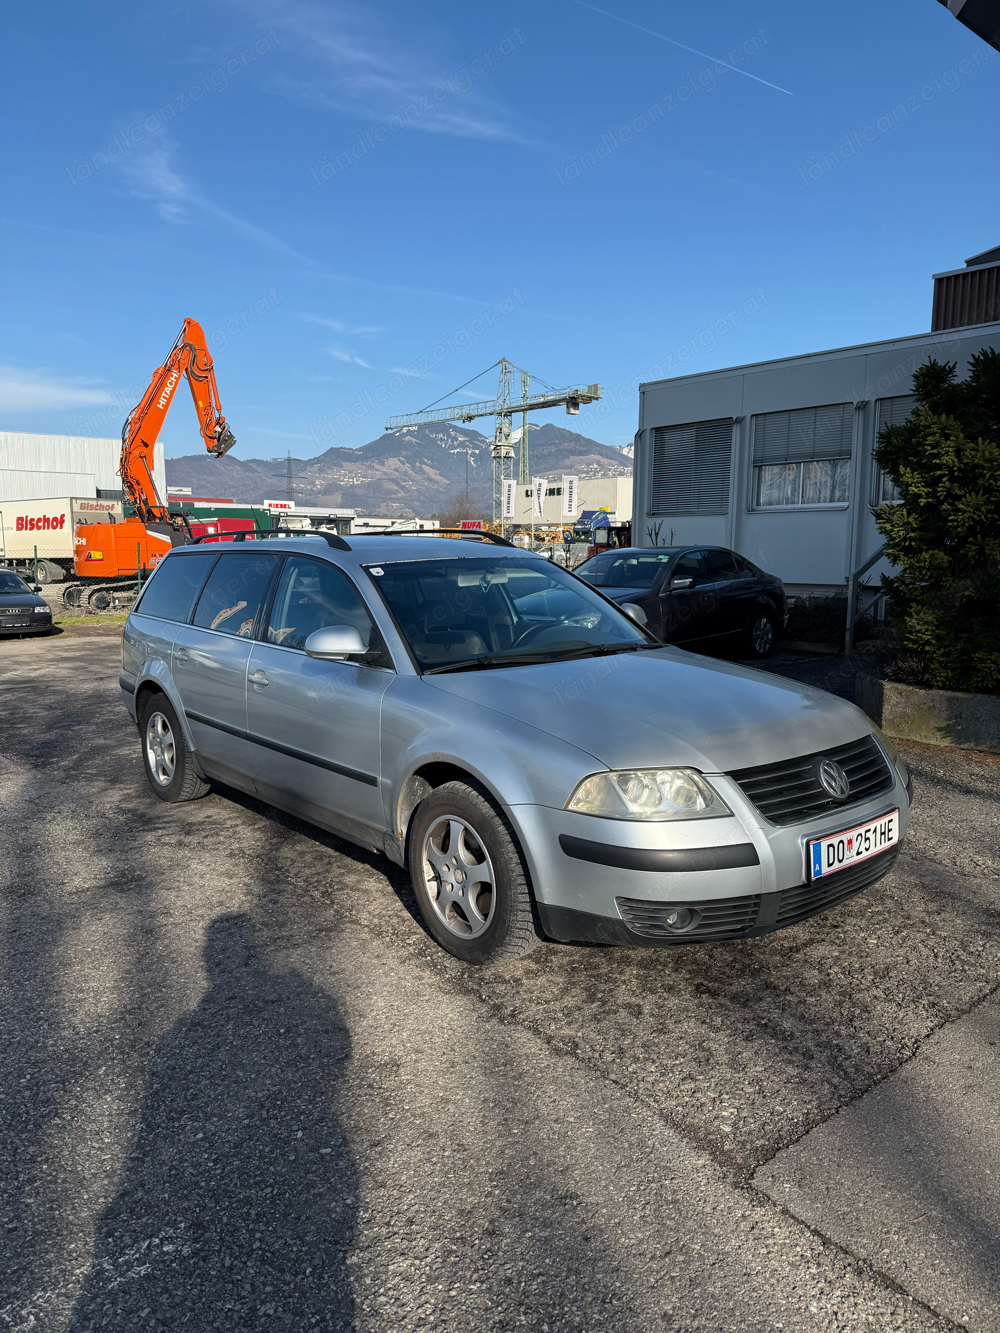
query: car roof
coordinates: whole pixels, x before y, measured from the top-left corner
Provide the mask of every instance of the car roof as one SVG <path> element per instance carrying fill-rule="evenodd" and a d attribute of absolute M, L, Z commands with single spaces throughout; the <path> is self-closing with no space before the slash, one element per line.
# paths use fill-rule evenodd
<path fill-rule="evenodd" d="M 317 556 L 345 566 L 354 566 L 405 561 L 496 557 L 507 558 L 543 558 L 538 553 L 510 545 L 476 539 L 420 536 L 355 535 L 337 539 L 335 543 L 326 541 L 324 533 L 311 535 L 271 538 L 262 543 L 254 541 L 235 542 L 228 540 L 172 548 L 171 556 L 182 555 L 206 548 L 216 554 L 230 551 L 256 553 L 263 544 L 264 549 Z"/>

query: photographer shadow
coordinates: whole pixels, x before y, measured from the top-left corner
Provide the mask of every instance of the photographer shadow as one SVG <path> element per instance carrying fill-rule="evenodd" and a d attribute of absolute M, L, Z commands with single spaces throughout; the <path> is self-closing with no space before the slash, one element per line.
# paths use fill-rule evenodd
<path fill-rule="evenodd" d="M 204 958 L 210 986 L 196 1009 L 184 1016 L 161 1042 L 150 1069 L 138 1133 L 117 1196 L 100 1220 L 92 1264 L 69 1323 L 75 1333 L 99 1329 L 130 1333 L 137 1329 L 354 1329 L 354 1305 L 345 1257 L 356 1223 L 357 1178 L 351 1154 L 335 1115 L 341 1062 L 350 1056 L 350 1039 L 334 1000 L 295 971 L 268 971 L 258 957 L 253 922 L 245 914 L 218 917 L 208 927 Z"/>

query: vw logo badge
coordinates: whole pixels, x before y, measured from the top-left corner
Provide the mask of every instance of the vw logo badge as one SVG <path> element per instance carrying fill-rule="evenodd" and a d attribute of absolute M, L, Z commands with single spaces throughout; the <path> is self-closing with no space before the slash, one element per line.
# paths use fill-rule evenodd
<path fill-rule="evenodd" d="M 827 794 L 835 800 L 842 802 L 848 798 L 850 793 L 850 783 L 847 775 L 839 763 L 829 758 L 823 758 L 820 762 L 817 769 L 817 777 L 820 784 Z"/>

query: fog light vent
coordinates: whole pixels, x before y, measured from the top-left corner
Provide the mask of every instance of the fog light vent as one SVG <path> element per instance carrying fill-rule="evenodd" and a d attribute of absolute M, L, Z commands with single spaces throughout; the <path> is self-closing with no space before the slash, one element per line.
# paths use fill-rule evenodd
<path fill-rule="evenodd" d="M 683 938 L 714 939 L 736 938 L 754 928 L 760 908 L 762 898 L 758 895 L 683 903 L 634 899 L 618 897 L 616 902 L 624 922 L 634 933 L 652 939 L 679 939 Z"/>

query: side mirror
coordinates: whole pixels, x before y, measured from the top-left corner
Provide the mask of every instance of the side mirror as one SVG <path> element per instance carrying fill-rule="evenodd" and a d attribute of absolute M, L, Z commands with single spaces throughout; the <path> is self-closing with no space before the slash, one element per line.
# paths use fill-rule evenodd
<path fill-rule="evenodd" d="M 689 588 L 693 585 L 694 580 L 690 577 L 675 577 L 670 580 L 670 590 L 679 590 Z"/>
<path fill-rule="evenodd" d="M 642 607 L 634 603 L 627 602 L 620 605 L 621 611 L 635 622 L 642 626 L 647 625 L 647 615 Z"/>
<path fill-rule="evenodd" d="M 309 635 L 305 644 L 306 655 L 317 660 L 344 660 L 349 657 L 366 653 L 367 649 L 358 630 L 352 626 L 335 625 L 322 628 Z"/>

